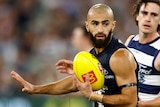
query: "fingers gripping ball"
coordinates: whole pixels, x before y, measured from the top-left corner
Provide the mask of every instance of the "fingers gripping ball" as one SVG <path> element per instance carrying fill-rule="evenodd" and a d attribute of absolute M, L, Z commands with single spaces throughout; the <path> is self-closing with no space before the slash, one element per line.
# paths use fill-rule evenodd
<path fill-rule="evenodd" d="M 91 85 L 93 90 L 98 90 L 102 88 L 104 84 L 104 80 L 103 69 L 100 63 L 97 58 L 90 53 L 88 52 L 79 52 L 75 57 L 73 61 L 73 68 L 74 72 L 77 77 L 81 82 L 85 82 L 86 80 L 85 81 L 86 77 L 86 74 L 89 74 L 89 78 L 90 82 Z"/>

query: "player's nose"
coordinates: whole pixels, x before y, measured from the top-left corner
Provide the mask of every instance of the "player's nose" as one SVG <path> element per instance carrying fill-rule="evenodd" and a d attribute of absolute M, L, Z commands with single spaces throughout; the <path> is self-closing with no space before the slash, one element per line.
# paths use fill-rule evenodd
<path fill-rule="evenodd" d="M 103 25 L 101 24 L 99 24 L 98 27 L 98 32 L 101 33 L 104 31 Z"/>
<path fill-rule="evenodd" d="M 150 22 L 151 20 L 151 15 L 148 14 L 147 16 L 146 14 L 145 21 Z"/>

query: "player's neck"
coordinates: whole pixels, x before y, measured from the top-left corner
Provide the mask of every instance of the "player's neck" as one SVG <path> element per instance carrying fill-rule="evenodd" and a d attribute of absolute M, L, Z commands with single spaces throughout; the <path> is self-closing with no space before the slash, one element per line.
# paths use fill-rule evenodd
<path fill-rule="evenodd" d="M 96 52 L 97 55 L 101 53 L 105 48 L 95 48 Z"/>
<path fill-rule="evenodd" d="M 158 32 L 150 33 L 144 33 L 140 32 L 139 35 L 139 43 L 144 44 L 148 43 L 154 40 L 159 36 Z"/>

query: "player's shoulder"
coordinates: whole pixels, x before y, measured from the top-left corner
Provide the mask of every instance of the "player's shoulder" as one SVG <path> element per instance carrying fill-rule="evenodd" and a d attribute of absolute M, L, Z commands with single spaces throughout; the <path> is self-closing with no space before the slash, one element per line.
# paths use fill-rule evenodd
<path fill-rule="evenodd" d="M 115 51 L 111 57 L 111 62 L 112 64 L 116 63 L 125 64 L 123 63 L 130 64 L 134 64 L 136 62 L 134 56 L 133 55 L 128 49 L 124 48 L 120 48 L 116 51 Z"/>
<path fill-rule="evenodd" d="M 114 52 L 112 56 L 112 57 L 119 58 L 126 58 L 124 57 L 128 56 L 132 55 L 130 51 L 126 48 L 120 48 Z"/>
<path fill-rule="evenodd" d="M 111 57 L 110 62 L 111 69 L 115 70 L 113 71 L 115 72 L 127 70 L 132 68 L 133 69 L 135 70 L 137 66 L 136 63 L 135 59 L 133 55 L 129 50 L 124 48 L 121 48 L 119 49 L 115 52 L 114 53 Z"/>
<path fill-rule="evenodd" d="M 128 45 L 131 40 L 131 39 L 135 37 L 135 35 L 130 35 L 127 39 L 125 43 L 125 46 L 129 46 Z"/>

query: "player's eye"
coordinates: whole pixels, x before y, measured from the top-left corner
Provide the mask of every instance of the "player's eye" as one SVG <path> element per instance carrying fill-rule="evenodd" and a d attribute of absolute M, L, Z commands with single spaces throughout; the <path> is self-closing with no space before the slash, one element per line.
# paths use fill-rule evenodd
<path fill-rule="evenodd" d="M 97 26 L 99 23 L 95 21 L 92 21 L 91 24 L 95 26 Z"/>
<path fill-rule="evenodd" d="M 106 22 L 104 23 L 102 24 L 106 26 L 110 23 Z"/>
<path fill-rule="evenodd" d="M 108 26 L 109 25 L 109 21 L 108 20 L 101 23 L 105 26 Z"/>
<path fill-rule="evenodd" d="M 145 11 L 141 11 L 141 12 L 143 15 L 147 15 L 149 13 Z"/>
<path fill-rule="evenodd" d="M 151 15 L 155 17 L 156 16 L 158 16 L 158 14 L 156 13 L 151 13 Z"/>

